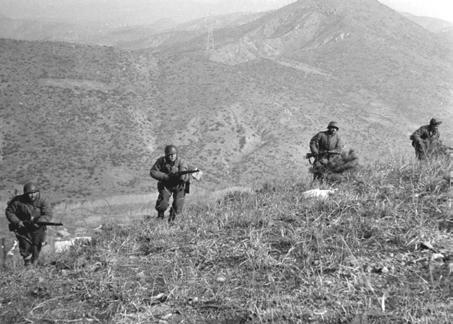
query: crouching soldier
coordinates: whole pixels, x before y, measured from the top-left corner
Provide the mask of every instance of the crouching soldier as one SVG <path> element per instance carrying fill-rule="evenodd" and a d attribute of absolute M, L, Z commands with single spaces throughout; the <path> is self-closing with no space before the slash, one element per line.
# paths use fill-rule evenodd
<path fill-rule="evenodd" d="M 52 212 L 49 204 L 42 197 L 36 185 L 30 182 L 24 185 L 23 194 L 15 197 L 8 203 L 5 213 L 9 223 L 9 227 L 11 231 L 15 232 L 19 245 L 20 254 L 23 257 L 25 266 L 37 263 L 43 243 L 45 240 L 46 226 L 38 224 L 38 222 L 49 222 L 52 217 Z"/>
<path fill-rule="evenodd" d="M 171 196 L 173 196 L 173 200 L 168 221 L 169 223 L 173 222 L 177 214 L 181 213 L 183 208 L 186 191 L 190 177 L 190 173 L 182 174 L 181 173 L 188 170 L 187 164 L 178 156 L 177 149 L 174 145 L 167 145 L 165 148 L 165 155 L 157 159 L 150 172 L 151 177 L 159 181 L 157 186 L 159 194 L 155 206 L 158 213 L 158 218 L 163 219 L 165 212 L 169 206 L 169 200 Z"/>
<path fill-rule="evenodd" d="M 322 131 L 318 133 L 311 139 L 309 144 L 311 153 L 315 158 L 314 164 L 317 165 L 319 164 L 326 165 L 332 157 L 339 155 L 341 153 L 343 144 L 338 134 L 339 129 L 337 123 L 332 121 L 327 125 L 327 131 Z"/>
<path fill-rule="evenodd" d="M 424 160 L 432 154 L 437 152 L 434 152 L 436 148 L 440 142 L 440 135 L 438 127 L 442 122 L 432 117 L 428 125 L 421 126 L 409 137 L 415 150 L 416 157 L 420 160 Z"/>

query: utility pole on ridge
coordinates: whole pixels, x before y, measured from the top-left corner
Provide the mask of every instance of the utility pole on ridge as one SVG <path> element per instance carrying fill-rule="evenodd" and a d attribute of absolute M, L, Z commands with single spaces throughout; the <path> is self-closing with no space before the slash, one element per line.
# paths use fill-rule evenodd
<path fill-rule="evenodd" d="M 206 48 L 206 53 L 208 54 L 212 51 L 214 50 L 215 46 L 213 30 L 214 29 L 213 24 L 213 22 L 210 15 L 207 17 L 206 18 L 207 33 Z"/>

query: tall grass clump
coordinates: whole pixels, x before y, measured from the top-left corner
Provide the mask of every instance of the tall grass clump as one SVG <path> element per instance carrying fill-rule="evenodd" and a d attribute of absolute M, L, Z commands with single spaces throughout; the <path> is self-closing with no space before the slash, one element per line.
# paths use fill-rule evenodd
<path fill-rule="evenodd" d="M 264 186 L 253 192 L 232 192 L 217 200 L 189 206 L 173 227 L 156 219 L 141 221 L 126 227 L 105 225 L 90 245 L 79 245 L 60 255 L 56 255 L 45 265 L 32 269 L 7 270 L 1 273 L 1 322 L 183 323 L 447 323 L 451 323 L 451 258 L 453 254 L 451 232 L 439 225 L 452 219 L 448 206 L 449 179 L 445 172 L 450 167 L 449 162 L 439 160 L 432 163 L 380 163 L 361 169 L 347 181 L 334 185 L 339 190 L 327 200 L 303 199 L 301 193 L 310 185 L 289 181 Z"/>

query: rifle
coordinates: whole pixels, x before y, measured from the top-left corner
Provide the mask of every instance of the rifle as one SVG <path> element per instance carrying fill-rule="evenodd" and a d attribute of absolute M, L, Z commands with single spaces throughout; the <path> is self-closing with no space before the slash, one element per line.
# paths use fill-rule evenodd
<path fill-rule="evenodd" d="M 199 169 L 195 169 L 193 170 L 189 170 L 179 171 L 174 173 L 170 173 L 169 176 L 171 178 L 177 178 L 183 175 L 189 174 L 193 174 L 201 171 Z"/>
<path fill-rule="evenodd" d="M 60 222 L 52 222 L 38 221 L 34 222 L 30 221 L 23 221 L 24 227 L 36 225 L 41 226 L 62 226 L 64 225 Z M 14 232 L 18 230 L 20 228 L 16 225 L 18 224 L 9 223 L 8 226 L 9 230 Z"/>
<path fill-rule="evenodd" d="M 63 226 L 63 223 L 59 222 L 50 222 L 40 221 L 36 221 L 38 222 L 33 222 L 33 223 L 38 225 L 53 226 Z"/>
<path fill-rule="evenodd" d="M 196 173 L 200 171 L 199 169 L 195 169 L 193 170 L 189 170 L 179 171 L 175 173 L 172 174 L 176 176 L 180 176 L 182 175 Z"/>
<path fill-rule="evenodd" d="M 305 157 L 309 160 L 310 165 L 312 165 L 315 161 L 324 156 L 336 155 L 340 155 L 342 153 L 335 151 L 327 151 L 323 152 L 320 153 L 316 154 L 315 154 L 311 152 L 307 153 Z M 312 163 L 311 158 L 315 159 L 314 160 Z"/>

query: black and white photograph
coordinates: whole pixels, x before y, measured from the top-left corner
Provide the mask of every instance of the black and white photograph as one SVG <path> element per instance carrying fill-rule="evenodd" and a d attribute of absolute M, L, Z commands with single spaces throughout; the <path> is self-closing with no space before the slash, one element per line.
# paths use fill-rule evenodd
<path fill-rule="evenodd" d="M 0 323 L 46 324 L 75 323 L 237 324 L 256 323 L 365 324 L 450 324 L 453 320 L 453 0 L 0 0 L 0 208 L 4 214 L 0 219 Z"/>

